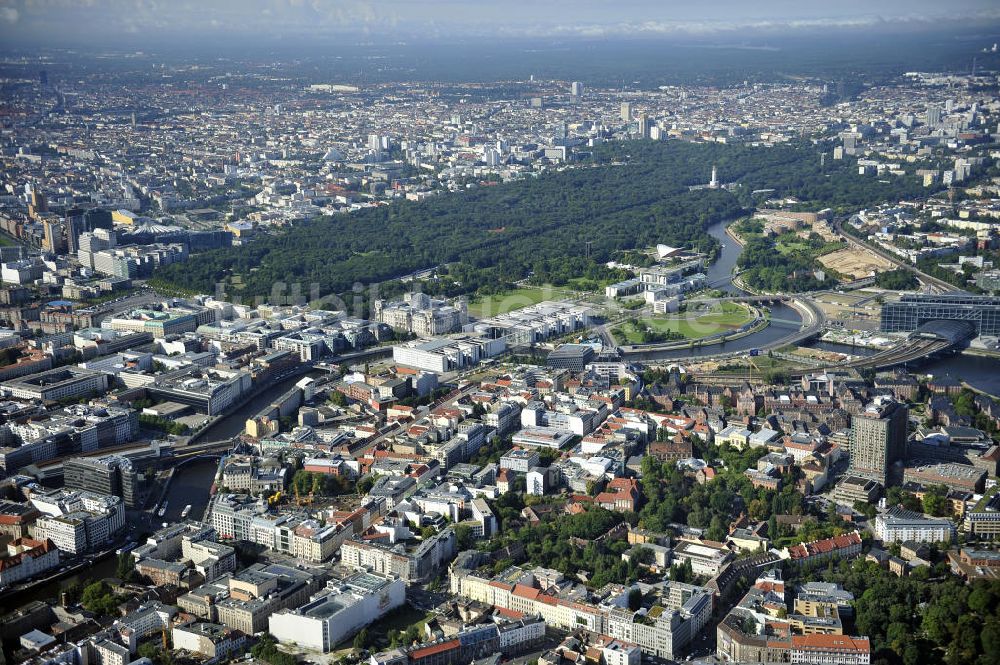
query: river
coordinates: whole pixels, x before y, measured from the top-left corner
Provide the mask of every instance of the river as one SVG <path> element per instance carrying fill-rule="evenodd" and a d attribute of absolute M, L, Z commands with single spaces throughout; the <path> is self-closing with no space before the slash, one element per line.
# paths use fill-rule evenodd
<path fill-rule="evenodd" d="M 995 396 L 1000 396 L 1000 359 L 983 357 L 964 354 L 956 354 L 951 356 L 921 364 L 917 371 L 936 376 L 949 375 L 953 378 L 966 381 L 970 386 Z"/>
<path fill-rule="evenodd" d="M 839 353 L 867 357 L 879 353 L 881 349 L 822 341 L 815 341 L 803 346 L 810 348 Z"/>
<path fill-rule="evenodd" d="M 200 520 L 203 516 L 209 500 L 211 487 L 218 464 L 218 459 L 205 458 L 193 460 L 176 469 L 167 492 L 167 510 L 164 516 L 150 515 L 150 528 L 159 528 L 163 522 L 174 523 L 180 521 L 180 514 L 187 505 L 193 506 L 187 519 Z M 304 375 L 297 375 L 274 384 L 233 412 L 219 419 L 210 432 L 205 435 L 201 442 L 225 441 L 241 434 L 247 418 L 257 413 L 277 397 L 287 391 L 304 376 L 320 376 L 326 374 L 319 369 Z M 98 579 L 115 576 L 117 567 L 116 556 L 109 557 L 76 574 L 33 587 L 4 598 L 3 606 L 15 607 L 31 600 L 42 600 L 57 599 L 61 590 L 75 581 L 85 584 Z"/>
<path fill-rule="evenodd" d="M 748 351 L 777 341 L 801 328 L 801 315 L 793 308 L 780 302 L 770 306 L 771 324 L 761 331 L 733 341 L 688 349 L 668 351 L 659 351 L 642 354 L 629 354 L 629 360 L 647 361 L 691 358 L 743 351 Z M 721 251 L 716 261 L 706 269 L 707 282 L 716 288 L 732 295 L 743 295 L 747 293 L 732 284 L 730 280 L 738 258 L 742 250 L 741 246 L 726 234 L 727 222 L 720 222 L 708 227 L 707 233 L 721 242 Z"/>
<path fill-rule="evenodd" d="M 940 358 L 909 364 L 908 369 L 911 373 L 938 376 L 948 375 L 953 378 L 967 382 L 971 386 L 992 395 L 1000 396 L 1000 359 L 966 354 L 957 353 Z M 880 350 L 828 342 L 812 342 L 808 347 L 860 356 L 872 356 Z"/>
<path fill-rule="evenodd" d="M 716 261 L 708 267 L 706 271 L 707 283 L 712 284 L 718 284 L 717 289 L 736 295 L 742 295 L 746 293 L 734 286 L 731 281 L 732 273 L 736 265 L 737 260 L 741 252 L 741 247 L 725 232 L 729 222 L 718 222 L 707 229 L 708 234 L 719 241 L 721 245 L 721 252 Z"/>
<path fill-rule="evenodd" d="M 629 355 L 629 359 L 644 361 L 693 358 L 730 352 L 746 351 L 772 343 L 801 327 L 801 316 L 794 308 L 780 303 L 771 306 L 771 323 L 766 329 L 735 341 L 698 348 Z M 943 358 L 929 361 L 911 366 L 913 371 L 935 375 L 948 374 L 990 394 L 1000 395 L 1000 360 L 961 354 L 956 354 Z M 742 249 L 726 232 L 727 222 L 720 222 L 707 229 L 708 234 L 720 241 L 721 249 L 718 259 L 706 269 L 707 281 L 718 289 L 734 295 L 746 294 L 729 281 Z M 812 347 L 860 356 L 869 356 L 878 350 L 816 341 L 808 345 Z"/>

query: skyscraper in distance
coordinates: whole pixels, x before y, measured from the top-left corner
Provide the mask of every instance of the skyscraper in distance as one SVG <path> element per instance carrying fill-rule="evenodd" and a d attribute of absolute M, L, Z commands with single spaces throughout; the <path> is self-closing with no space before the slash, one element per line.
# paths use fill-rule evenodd
<path fill-rule="evenodd" d="M 626 123 L 631 122 L 632 116 L 632 107 L 630 102 L 622 102 L 621 107 L 621 120 Z"/>
<path fill-rule="evenodd" d="M 648 115 L 645 113 L 641 113 L 639 117 L 639 121 L 638 132 L 641 138 L 649 138 L 650 132 L 650 121 Z"/>
<path fill-rule="evenodd" d="M 941 118 L 941 110 L 939 106 L 929 105 L 926 112 L 926 124 L 929 126 L 936 126 L 940 124 Z"/>

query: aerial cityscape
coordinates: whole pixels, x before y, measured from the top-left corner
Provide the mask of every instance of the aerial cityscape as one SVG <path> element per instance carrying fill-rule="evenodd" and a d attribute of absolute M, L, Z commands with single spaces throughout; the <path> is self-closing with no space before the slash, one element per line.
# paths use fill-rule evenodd
<path fill-rule="evenodd" d="M 313 0 L 72 1 L 0 0 L 0 665 L 190 665 L 224 663 L 364 665 L 646 665 L 744 663 L 839 665 L 1000 665 L 1000 11 L 986 0 L 837 3 L 721 0 L 707 7 L 672 1 Z"/>

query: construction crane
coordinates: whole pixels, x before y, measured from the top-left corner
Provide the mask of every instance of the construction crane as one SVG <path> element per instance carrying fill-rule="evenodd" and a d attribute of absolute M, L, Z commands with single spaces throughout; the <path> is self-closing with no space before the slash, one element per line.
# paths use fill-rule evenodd
<path fill-rule="evenodd" d="M 310 491 L 307 497 L 304 500 L 301 496 L 298 487 L 294 485 L 297 506 L 308 505 L 312 505 L 314 498 L 314 492 Z"/>

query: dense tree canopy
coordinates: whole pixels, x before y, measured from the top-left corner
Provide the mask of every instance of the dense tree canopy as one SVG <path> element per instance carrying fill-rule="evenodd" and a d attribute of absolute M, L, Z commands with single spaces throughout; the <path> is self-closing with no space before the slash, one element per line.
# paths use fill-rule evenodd
<path fill-rule="evenodd" d="M 771 148 L 649 141 L 606 144 L 595 151 L 594 165 L 545 174 L 514 183 L 446 194 L 421 202 L 404 202 L 362 210 L 352 214 L 308 220 L 242 246 L 209 251 L 157 271 L 158 286 L 213 293 L 217 283 L 225 283 L 229 297 L 272 296 L 276 283 L 300 284 L 304 296 L 315 283 L 322 295 L 347 293 L 354 284 L 387 281 L 423 268 L 448 265 L 447 294 L 502 287 L 538 269 L 560 280 L 566 278 L 566 265 L 550 261 L 586 255 L 588 241 L 594 261 L 607 260 L 618 252 L 663 243 L 712 252 L 718 243 L 704 232 L 711 223 L 736 217 L 754 202 L 753 190 L 767 188 L 819 205 L 858 206 L 908 193 L 908 177 L 887 184 L 852 173 L 847 161 L 820 169 L 817 146 L 806 144 Z M 691 190 L 689 186 L 707 181 L 713 162 L 725 181 L 741 183 L 735 194 L 727 190 Z M 581 263 L 581 272 L 594 270 Z"/>
<path fill-rule="evenodd" d="M 986 579 L 976 580 L 968 584 L 950 573 L 946 561 L 932 567 L 920 566 L 910 576 L 901 578 L 872 562 L 857 560 L 825 564 L 818 569 L 804 572 L 802 577 L 836 582 L 855 595 L 855 625 L 858 633 L 872 638 L 872 663 L 914 665 L 959 664 L 982 665 L 1000 665 L 1000 582 Z M 797 583 L 798 570 L 785 569 Z"/>
<path fill-rule="evenodd" d="M 876 285 L 881 288 L 893 290 L 911 290 L 916 288 L 920 285 L 915 275 L 912 271 L 905 269 L 900 269 L 881 272 L 876 275 Z"/>

